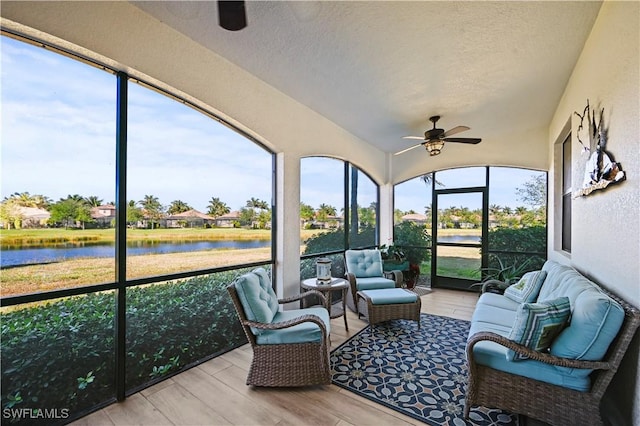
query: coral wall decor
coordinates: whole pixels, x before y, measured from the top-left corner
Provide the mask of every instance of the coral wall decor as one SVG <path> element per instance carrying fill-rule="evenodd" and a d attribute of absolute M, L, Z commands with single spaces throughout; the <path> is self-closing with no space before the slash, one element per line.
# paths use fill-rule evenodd
<path fill-rule="evenodd" d="M 600 112 L 599 117 L 596 121 L 596 112 L 591 111 L 588 99 L 587 104 L 582 114 L 575 112 L 580 119 L 577 135 L 578 140 L 583 148 L 582 152 L 588 156 L 584 170 L 584 176 L 581 188 L 573 192 L 573 198 L 589 195 L 596 190 L 604 189 L 611 184 L 625 180 L 626 176 L 620 164 L 614 161 L 611 155 L 605 151 L 608 130 L 605 126 L 603 117 L 604 113 L 604 107 Z"/>

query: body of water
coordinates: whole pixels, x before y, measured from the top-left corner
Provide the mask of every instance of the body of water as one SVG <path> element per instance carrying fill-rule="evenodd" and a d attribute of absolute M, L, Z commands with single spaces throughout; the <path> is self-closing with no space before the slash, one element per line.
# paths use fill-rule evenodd
<path fill-rule="evenodd" d="M 481 235 L 438 235 L 438 242 L 451 243 L 481 243 Z"/>
<path fill-rule="evenodd" d="M 115 257 L 115 244 L 64 244 L 61 245 L 12 249 L 2 249 L 0 256 L 0 268 L 12 267 L 30 264 L 57 262 L 75 258 L 88 258 Z M 268 247 L 272 243 L 268 240 L 226 240 L 222 241 L 182 241 L 160 242 L 135 242 L 127 245 L 127 255 L 131 256 L 149 254 L 156 254 L 201 251 L 226 248 L 237 249 L 244 249 Z"/>
<path fill-rule="evenodd" d="M 2 249 L 0 256 L 0 267 L 4 268 L 32 264 L 56 262 L 77 258 L 115 257 L 115 244 L 84 244 L 66 244 L 24 248 L 14 248 Z M 201 251 L 226 248 L 239 249 L 261 248 L 270 246 L 270 240 L 225 240 L 223 241 L 182 241 L 160 242 L 135 242 L 127 244 L 127 255 L 131 256 L 149 254 L 156 254 Z M 466 235 L 439 236 L 439 242 L 474 243 L 480 243 L 480 236 Z"/>

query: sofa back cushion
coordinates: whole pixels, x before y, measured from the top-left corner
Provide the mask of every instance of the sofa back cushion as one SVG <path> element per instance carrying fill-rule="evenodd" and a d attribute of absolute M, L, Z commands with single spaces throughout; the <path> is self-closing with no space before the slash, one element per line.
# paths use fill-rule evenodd
<path fill-rule="evenodd" d="M 345 253 L 345 259 L 347 271 L 354 274 L 356 278 L 365 277 L 378 277 L 383 276 L 383 270 L 381 254 L 379 250 L 371 249 L 367 249 L 363 250 L 347 250 Z"/>
<path fill-rule="evenodd" d="M 522 277 L 517 283 L 510 286 L 504 291 L 504 296 L 518 303 L 530 303 L 536 301 L 539 293 L 548 272 L 540 270 L 541 271 L 532 271 L 525 274 Z"/>
<path fill-rule="evenodd" d="M 234 285 L 245 314 L 248 320 L 263 323 L 271 323 L 279 307 L 277 297 L 271 286 L 271 283 L 266 271 L 256 271 L 242 275 L 235 280 Z M 254 334 L 259 335 L 262 331 L 259 329 L 251 328 Z"/>
<path fill-rule="evenodd" d="M 542 268 L 547 271 L 547 277 L 538 297 L 539 301 L 565 296 L 569 298 L 572 312 L 569 324 L 554 341 L 550 349 L 551 354 L 566 358 L 588 360 L 602 360 L 610 345 L 620 330 L 625 314 L 623 308 L 606 294 L 594 283 L 569 266 L 560 265 L 548 260 Z M 581 370 L 580 374 L 589 374 L 590 370 Z"/>
<path fill-rule="evenodd" d="M 560 298 L 543 302 L 533 303 L 525 303 L 521 304 L 516 312 L 514 324 L 508 338 L 529 348 L 538 351 L 546 351 L 551 345 L 556 336 L 561 332 L 568 320 L 571 313 L 571 307 L 568 297 L 560 297 Z M 527 359 L 529 358 L 510 349 L 506 353 L 507 360 L 512 361 Z"/>

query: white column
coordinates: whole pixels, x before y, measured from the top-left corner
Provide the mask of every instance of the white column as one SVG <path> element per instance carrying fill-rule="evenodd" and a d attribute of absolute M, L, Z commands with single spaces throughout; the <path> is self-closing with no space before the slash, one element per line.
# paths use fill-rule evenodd
<path fill-rule="evenodd" d="M 276 293 L 279 298 L 291 296 L 300 293 L 300 156 L 290 153 L 276 153 L 277 172 L 276 179 L 276 201 L 277 227 L 276 242 L 277 246 L 275 267 L 276 271 Z M 294 308 L 293 304 L 285 307 L 285 309 Z"/>
<path fill-rule="evenodd" d="M 380 186 L 380 216 L 379 220 L 380 232 L 380 244 L 387 244 L 393 239 L 393 184 L 387 183 Z"/>

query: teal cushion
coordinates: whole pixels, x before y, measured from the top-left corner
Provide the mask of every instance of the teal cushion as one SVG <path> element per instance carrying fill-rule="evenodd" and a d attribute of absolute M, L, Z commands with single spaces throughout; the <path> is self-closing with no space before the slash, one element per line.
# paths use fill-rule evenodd
<path fill-rule="evenodd" d="M 583 292 L 576 297 L 570 324 L 558 337 L 553 343 L 550 350 L 551 354 L 562 357 L 585 360 L 601 360 L 605 355 L 611 343 L 618 333 L 623 322 L 625 314 L 623 309 L 619 304 L 596 288 L 592 288 Z M 588 375 L 590 370 L 582 370 L 582 374 Z"/>
<path fill-rule="evenodd" d="M 490 293 L 484 293 L 476 305 L 472 318 L 472 322 L 480 322 L 507 327 L 509 331 L 513 327 L 517 310 L 520 305 L 501 295 Z M 501 297 L 505 302 L 509 302 L 511 306 L 506 303 L 498 306 L 485 303 L 486 299 L 483 297 L 486 295 L 491 295 Z"/>
<path fill-rule="evenodd" d="M 571 313 L 571 306 L 568 297 L 562 297 L 557 299 L 535 303 L 523 303 L 517 311 L 514 324 L 508 338 L 536 351 L 543 351 L 548 349 L 557 335 L 562 331 Z M 512 350 L 507 350 L 506 356 L 508 361 L 516 361 L 529 358 Z"/>
<path fill-rule="evenodd" d="M 380 289 L 395 288 L 396 283 L 393 280 L 382 277 L 370 277 L 368 278 L 356 278 L 356 287 L 357 291 L 364 290 L 371 290 Z"/>
<path fill-rule="evenodd" d="M 250 272 L 237 278 L 234 283 L 238 297 L 248 320 L 263 323 L 271 323 L 278 310 L 279 305 L 275 293 L 270 285 L 270 280 L 262 281 L 257 273 Z M 252 328 L 253 333 L 257 335 L 261 334 L 263 330 Z"/>
<path fill-rule="evenodd" d="M 381 255 L 379 250 L 371 249 L 365 250 L 347 250 L 345 253 L 345 260 L 348 272 L 352 273 L 357 277 L 379 277 L 383 276 L 383 268 Z"/>
<path fill-rule="evenodd" d="M 531 359 L 527 359 L 516 362 L 511 362 L 506 360 L 507 348 L 491 341 L 481 341 L 474 346 L 474 358 L 477 363 L 494 369 L 548 383 L 584 392 L 590 390 L 591 384 L 589 377 L 574 374 L 574 369 L 559 367 Z M 471 325 L 469 336 L 481 331 L 491 331 L 505 337 L 509 336 L 511 328 L 488 323 L 473 321 Z"/>
<path fill-rule="evenodd" d="M 285 344 L 315 342 L 320 342 L 322 338 L 322 333 L 320 327 L 311 322 L 303 322 L 303 323 L 283 329 L 275 330 L 264 330 L 261 334 L 256 336 L 256 344 Z M 318 315 L 324 323 L 328 334 L 330 333 L 330 319 L 327 309 L 320 307 L 313 307 L 304 309 L 281 311 L 276 313 L 272 323 L 283 322 L 308 314 Z"/>
<path fill-rule="evenodd" d="M 547 260 L 542 269 L 547 271 L 547 277 L 538 297 L 539 300 L 551 299 L 561 296 L 569 297 L 572 308 L 571 320 L 569 324 L 554 341 L 550 349 L 551 354 L 562 357 L 585 360 L 601 360 L 619 331 L 625 316 L 623 308 L 606 294 L 594 283 L 582 275 L 572 267 Z M 592 370 L 582 369 L 574 369 L 573 374 L 577 375 L 588 376 Z"/>
<path fill-rule="evenodd" d="M 366 290 L 362 292 L 368 296 L 371 300 L 372 304 L 376 305 L 395 304 L 412 303 L 417 300 L 417 294 L 410 291 L 398 288 L 394 288 L 391 289 Z"/>
<path fill-rule="evenodd" d="M 546 277 L 547 273 L 546 271 L 533 271 L 525 274 L 522 277 L 517 283 L 510 286 L 504 291 L 504 296 L 518 303 L 530 303 L 536 301 L 538 295 Z"/>

